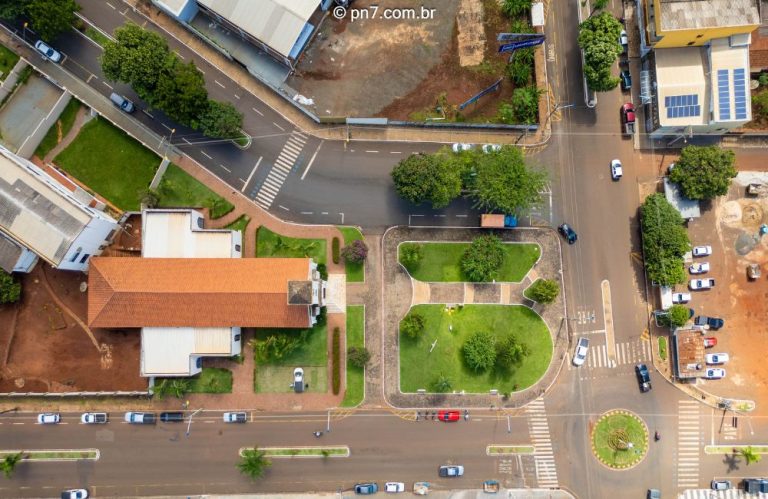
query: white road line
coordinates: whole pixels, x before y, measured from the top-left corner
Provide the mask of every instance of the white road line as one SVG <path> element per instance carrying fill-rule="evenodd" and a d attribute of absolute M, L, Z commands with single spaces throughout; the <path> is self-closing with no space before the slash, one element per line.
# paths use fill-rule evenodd
<path fill-rule="evenodd" d="M 364 152 L 369 153 L 379 153 L 379 151 L 377 150 L 367 150 Z"/>
<path fill-rule="evenodd" d="M 114 88 L 110 85 L 104 81 L 102 79 L 102 83 L 110 89 L 113 90 Z"/>
<path fill-rule="evenodd" d="M 301 214 L 306 215 L 313 215 L 313 212 L 300 212 Z"/>
<path fill-rule="evenodd" d="M 288 208 L 281 205 L 278 205 L 278 207 L 286 211 L 291 211 Z"/>
<path fill-rule="evenodd" d="M 466 218 L 469 216 L 466 214 L 457 214 L 456 217 L 462 218 Z"/>
<path fill-rule="evenodd" d="M 183 137 L 182 136 L 182 140 L 188 144 L 189 145 L 191 145 L 191 142 L 185 138 Z"/>
<path fill-rule="evenodd" d="M 252 107 L 252 110 L 261 116 L 264 116 L 264 114 L 260 111 L 254 107 Z"/>
<path fill-rule="evenodd" d="M 106 4 L 107 5 L 113 9 L 113 10 L 117 10 L 115 6 L 114 6 L 108 2 L 105 2 Z"/>
<path fill-rule="evenodd" d="M 239 95 L 235 94 L 233 94 L 235 98 L 239 100 L 241 97 Z"/>
<path fill-rule="evenodd" d="M 218 165 L 223 169 L 225 170 L 229 173 L 231 173 L 231 170 L 222 164 Z"/>
<path fill-rule="evenodd" d="M 223 84 L 214 79 L 214 82 L 222 88 L 226 88 Z"/>
<path fill-rule="evenodd" d="M 302 180 L 304 180 L 318 153 L 323 144 L 324 141 L 321 141 L 312 156 L 305 170 L 300 178 Z"/>
<path fill-rule="evenodd" d="M 274 122 L 273 123 L 274 127 L 275 126 L 282 131 L 285 131 L 285 129 L 281 126 L 278 124 Z"/>
<path fill-rule="evenodd" d="M 183 60 L 186 58 L 177 51 L 174 51 L 174 52 L 177 56 Z"/>
<path fill-rule="evenodd" d="M 213 159 L 212 156 L 211 156 L 204 151 L 202 149 L 200 152 L 205 156 L 210 159 Z"/>
<path fill-rule="evenodd" d="M 151 118 L 154 119 L 154 116 L 147 111 L 148 110 L 142 109 L 142 112 Z"/>
<path fill-rule="evenodd" d="M 168 130 L 168 131 L 172 131 L 173 129 L 165 124 L 163 123 L 160 124 Z"/>
<path fill-rule="evenodd" d="M 321 212 L 322 215 L 328 215 L 328 212 Z"/>
<path fill-rule="evenodd" d="M 402 152 L 398 151 L 390 151 L 390 154 L 402 154 Z"/>
<path fill-rule="evenodd" d="M 257 161 L 257 162 L 244 184 L 241 190 L 241 192 L 243 192 L 248 184 L 251 180 L 263 158 L 264 157 L 260 157 Z"/>

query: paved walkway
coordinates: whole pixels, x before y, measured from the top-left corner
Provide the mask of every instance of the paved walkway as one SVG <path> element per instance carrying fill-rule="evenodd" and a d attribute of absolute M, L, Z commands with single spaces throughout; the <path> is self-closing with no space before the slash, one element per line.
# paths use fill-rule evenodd
<path fill-rule="evenodd" d="M 93 118 L 89 109 L 85 107 L 81 107 L 78 111 L 75 119 L 71 128 L 67 134 L 61 138 L 59 143 L 55 147 L 50 150 L 42 160 L 46 163 L 52 164 L 54 158 L 70 144 L 77 136 L 82 126 Z M 57 126 L 58 121 L 52 126 Z"/>

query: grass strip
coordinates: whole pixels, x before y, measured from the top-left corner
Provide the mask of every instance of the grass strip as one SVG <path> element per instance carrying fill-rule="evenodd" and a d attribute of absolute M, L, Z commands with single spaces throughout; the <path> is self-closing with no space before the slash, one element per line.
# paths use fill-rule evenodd
<path fill-rule="evenodd" d="M 345 270 L 347 278 L 347 282 L 364 282 L 364 262 L 359 263 L 345 262 Z M 362 233 L 355 227 L 337 227 L 344 237 L 344 245 L 346 246 L 357 240 L 364 240 Z M 335 257 L 333 262 L 337 263 L 337 259 Z"/>
<path fill-rule="evenodd" d="M 4 458 L 8 455 L 16 454 L 22 452 L 24 461 L 51 461 L 74 460 L 97 460 L 100 456 L 99 450 L 95 449 L 82 449 L 80 450 L 18 450 L 8 451 L 6 450 L 0 451 L 0 459 Z"/>
<path fill-rule="evenodd" d="M 333 329 L 332 346 L 332 390 L 334 395 L 338 394 L 340 390 L 340 331 L 338 327 Z"/>
<path fill-rule="evenodd" d="M 755 454 L 768 454 L 768 445 L 753 445 L 745 444 L 741 445 L 737 444 L 731 445 L 706 445 L 704 448 L 705 454 L 713 455 L 714 454 L 730 454 L 737 453 L 742 449 L 750 447 Z"/>
<path fill-rule="evenodd" d="M 8 48 L 0 44 L 0 80 L 4 80 L 15 66 L 19 59 L 19 56 Z"/>
<path fill-rule="evenodd" d="M 103 34 L 98 30 L 90 26 L 88 26 L 85 30 L 84 34 L 89 38 L 95 42 L 103 48 L 110 39 Z"/>
<path fill-rule="evenodd" d="M 70 132 L 76 118 L 78 110 L 82 107 L 80 102 L 75 98 L 71 98 L 56 122 L 52 125 L 39 145 L 34 154 L 42 159 L 60 142 L 59 137 L 59 132 L 62 139 Z"/>
<path fill-rule="evenodd" d="M 667 358 L 667 341 L 666 337 L 661 336 L 658 338 L 659 354 L 661 360 L 666 360 Z"/>
<path fill-rule="evenodd" d="M 496 455 L 505 455 L 528 454 L 534 454 L 535 450 L 535 447 L 531 445 L 521 445 L 517 446 L 501 445 L 489 445 L 486 450 L 486 454 L 491 456 Z"/>
<path fill-rule="evenodd" d="M 349 457 L 350 453 L 349 447 L 343 446 L 338 447 L 260 447 L 259 450 L 265 452 L 265 457 L 274 458 L 309 457 L 319 458 L 332 457 Z M 244 451 L 251 448 L 241 448 L 239 452 L 241 457 Z"/>
<path fill-rule="evenodd" d="M 191 378 L 190 393 L 232 393 L 233 376 L 230 370 L 222 368 L 205 367 L 199 375 Z"/>
<path fill-rule="evenodd" d="M 347 306 L 346 341 L 346 345 L 348 350 L 353 347 L 361 348 L 365 346 L 364 338 L 365 324 L 365 307 L 362 305 Z M 365 372 L 364 368 L 357 367 L 347 361 L 345 396 L 341 404 L 342 407 L 354 407 L 358 405 L 363 401 L 364 393 L 364 376 Z"/>

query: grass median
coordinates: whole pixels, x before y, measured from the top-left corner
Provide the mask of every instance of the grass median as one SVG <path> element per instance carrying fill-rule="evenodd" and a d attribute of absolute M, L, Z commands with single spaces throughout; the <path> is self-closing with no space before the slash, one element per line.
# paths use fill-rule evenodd
<path fill-rule="evenodd" d="M 347 306 L 346 343 L 347 351 L 352 347 L 364 348 L 365 344 L 364 339 L 365 323 L 365 307 L 361 305 Z M 363 401 L 364 393 L 364 379 L 365 369 L 356 366 L 347 361 L 347 368 L 346 373 L 347 379 L 345 396 L 341 404 L 342 407 L 353 407 L 358 405 Z"/>
<path fill-rule="evenodd" d="M 52 450 L 22 450 L 0 451 L 0 460 L 9 455 L 21 453 L 23 461 L 60 461 L 83 460 L 97 460 L 100 456 L 99 450 L 95 449 L 63 450 Z"/>
<path fill-rule="evenodd" d="M 345 446 L 330 446 L 326 447 L 259 447 L 260 451 L 264 452 L 265 457 L 270 458 L 285 458 L 300 457 L 315 458 L 338 457 L 349 457 L 350 453 L 349 447 Z M 242 448 L 239 452 L 241 456 L 245 450 L 248 450 L 252 448 Z"/>

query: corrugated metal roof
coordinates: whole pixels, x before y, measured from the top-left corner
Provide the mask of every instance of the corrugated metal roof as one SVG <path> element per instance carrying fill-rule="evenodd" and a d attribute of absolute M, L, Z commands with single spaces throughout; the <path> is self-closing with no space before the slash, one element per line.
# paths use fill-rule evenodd
<path fill-rule="evenodd" d="M 287 58 L 300 35 L 306 23 L 319 6 L 319 0 L 198 0 L 199 3 L 239 27 L 252 36 L 265 43 Z"/>
<path fill-rule="evenodd" d="M 216 355 L 227 356 L 232 354 L 232 328 L 202 328 L 180 327 L 178 328 L 143 328 L 141 333 L 142 337 L 142 356 L 141 360 L 143 376 L 188 375 L 190 371 L 190 356 L 195 355 Z"/>
<path fill-rule="evenodd" d="M 6 236 L 0 232 L 0 266 L 5 272 L 10 273 L 13 271 L 18 261 L 24 250 L 24 249 Z"/>
<path fill-rule="evenodd" d="M 676 30 L 697 29 L 716 27 L 747 26 L 757 26 L 761 23 L 756 0 L 660 0 L 660 6 L 661 32 Z"/>
<path fill-rule="evenodd" d="M 228 258 L 232 256 L 233 238 L 233 230 L 222 230 L 200 229 L 192 224 L 196 223 L 191 210 L 144 210 L 143 215 L 142 248 L 142 256 L 146 258 Z"/>

